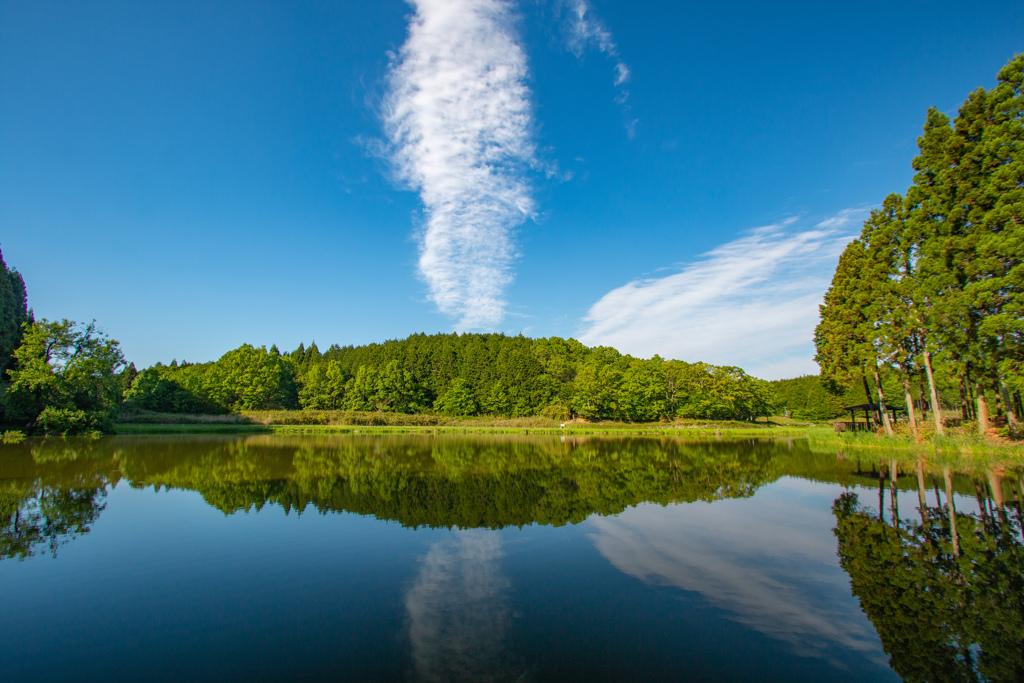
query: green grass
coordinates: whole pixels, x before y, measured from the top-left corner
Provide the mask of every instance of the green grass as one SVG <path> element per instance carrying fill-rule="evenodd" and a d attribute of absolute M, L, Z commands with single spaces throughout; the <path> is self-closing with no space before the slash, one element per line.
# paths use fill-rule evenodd
<path fill-rule="evenodd" d="M 446 425 L 434 426 L 316 425 L 209 424 L 117 424 L 116 430 L 118 434 L 281 434 L 287 435 L 304 434 L 328 435 L 333 434 L 483 434 L 502 435 L 519 434 L 523 435 L 582 436 L 643 436 L 656 438 L 677 437 L 722 437 L 726 438 L 803 437 L 806 430 L 781 428 L 765 429 L 734 429 L 709 426 L 675 427 L 670 426 L 648 427 L 641 425 L 599 426 L 569 425 L 565 428 L 555 427 Z"/>
<path fill-rule="evenodd" d="M 969 471 L 975 468 L 998 466 L 1019 467 L 1024 461 L 1024 443 L 984 438 L 977 435 L 953 431 L 946 435 L 926 434 L 916 438 L 908 434 L 898 434 L 892 437 L 862 432 L 837 434 L 830 428 L 814 428 L 806 431 L 812 449 L 860 453 L 884 459 L 893 459 L 900 462 L 924 459 L 933 464 L 947 465 L 960 471 Z"/>
<path fill-rule="evenodd" d="M 240 434 L 263 433 L 286 434 L 380 434 L 403 433 L 448 434 L 519 434 L 639 436 L 726 436 L 730 437 L 769 436 L 802 436 L 807 429 L 796 425 L 783 427 L 771 422 L 755 422 L 677 420 L 673 422 L 638 423 L 573 421 L 564 423 L 554 419 L 542 417 L 505 418 L 489 416 L 457 417 L 429 414 L 370 413 L 343 411 L 283 411 L 255 411 L 234 415 L 192 415 L 133 411 L 122 414 L 116 426 L 118 434 Z"/>

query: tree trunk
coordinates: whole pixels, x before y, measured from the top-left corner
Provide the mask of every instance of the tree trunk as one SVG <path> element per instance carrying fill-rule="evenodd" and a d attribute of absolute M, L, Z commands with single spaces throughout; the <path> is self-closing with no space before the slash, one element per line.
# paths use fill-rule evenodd
<path fill-rule="evenodd" d="M 1018 418 L 1014 409 L 1014 406 L 1002 375 L 1000 373 L 999 378 L 999 386 L 1009 429 L 1011 435 L 1016 435 L 1018 427 Z"/>
<path fill-rule="evenodd" d="M 894 528 L 899 526 L 898 491 L 897 485 L 898 467 L 896 460 L 890 460 L 890 490 L 893 524 Z"/>
<path fill-rule="evenodd" d="M 927 511 L 927 506 L 924 475 L 923 462 L 918 460 L 917 467 L 917 475 L 919 506 L 919 510 L 922 524 L 926 526 L 928 522 Z"/>
<path fill-rule="evenodd" d="M 1001 478 L 990 468 L 988 472 L 988 483 L 996 509 L 996 513 L 1004 529 L 1005 529 L 1008 523 L 1008 519 L 1005 512 L 1003 491 Z"/>
<path fill-rule="evenodd" d="M 883 465 L 880 462 L 879 466 L 878 477 L 878 484 L 879 488 L 878 492 L 879 502 L 879 520 L 884 522 L 884 502 L 885 480 L 885 474 Z"/>
<path fill-rule="evenodd" d="M 931 407 L 935 423 L 936 434 L 943 435 L 944 431 L 941 415 L 941 405 L 938 399 L 938 395 L 934 380 L 930 352 L 925 351 L 924 356 L 926 373 L 930 390 Z"/>
<path fill-rule="evenodd" d="M 862 367 L 862 375 L 863 387 L 865 391 L 866 399 L 866 403 L 872 403 L 873 401 L 866 373 Z"/>
<path fill-rule="evenodd" d="M 975 385 L 975 389 L 977 405 L 977 417 L 980 436 L 985 436 L 990 428 L 988 407 L 982 383 L 979 380 Z"/>
<path fill-rule="evenodd" d="M 968 422 L 971 418 L 968 405 L 966 388 L 965 387 L 965 380 L 963 374 L 959 379 L 959 391 L 961 403 L 961 407 L 962 419 L 964 423 Z"/>
<path fill-rule="evenodd" d="M 905 400 L 907 408 L 909 425 L 912 435 L 917 436 L 917 423 L 914 405 L 914 400 L 912 395 L 909 377 L 905 369 L 903 372 L 903 382 L 905 394 Z"/>
<path fill-rule="evenodd" d="M 960 554 L 959 543 L 956 525 L 956 515 L 953 497 L 952 477 L 949 468 L 944 467 L 944 474 L 948 513 L 950 526 L 951 536 L 954 552 L 958 557 Z"/>
<path fill-rule="evenodd" d="M 971 419 L 977 419 L 977 415 L 974 391 L 974 384 L 971 377 L 970 366 L 970 362 L 968 361 L 965 366 L 965 372 L 968 397 L 968 403 L 970 407 Z"/>
<path fill-rule="evenodd" d="M 877 360 L 874 375 L 879 403 L 879 410 L 887 436 L 891 437 L 894 435 L 887 408 L 885 402 L 884 394 L 879 374 L 877 370 Z"/>
<path fill-rule="evenodd" d="M 1018 472 L 1017 505 L 1018 520 L 1020 524 L 1020 531 L 1023 543 L 1024 541 L 1024 472 Z"/>

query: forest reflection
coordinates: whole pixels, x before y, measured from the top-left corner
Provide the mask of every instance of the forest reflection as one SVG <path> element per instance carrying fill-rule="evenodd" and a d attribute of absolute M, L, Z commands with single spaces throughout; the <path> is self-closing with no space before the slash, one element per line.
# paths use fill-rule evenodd
<path fill-rule="evenodd" d="M 879 469 L 878 508 L 865 507 L 855 492 L 845 492 L 833 503 L 841 565 L 850 577 L 853 593 L 878 632 L 891 667 L 906 681 L 1024 681 L 1024 555 L 1021 498 L 1024 483 L 1019 474 L 990 469 L 970 479 L 978 512 L 957 510 L 953 475 L 948 468 L 929 472 L 922 462 L 911 468 L 917 495 L 917 510 L 899 510 L 897 491 L 900 466 L 893 462 L 887 471 Z"/>
<path fill-rule="evenodd" d="M 499 528 L 532 524 L 577 524 L 593 514 L 610 515 L 642 502 L 667 503 L 751 496 L 759 487 L 783 474 L 781 455 L 790 453 L 786 444 L 764 440 L 689 442 L 676 440 L 525 437 L 432 437 L 426 436 L 260 437 L 114 438 L 96 440 L 48 439 L 5 447 L 0 463 L 0 504 L 4 518 L 2 557 L 24 557 L 51 552 L 74 535 L 87 532 L 103 508 L 107 490 L 124 482 L 134 488 L 197 491 L 209 505 L 227 514 L 277 505 L 287 513 L 315 510 L 321 513 L 352 512 L 415 527 Z"/>

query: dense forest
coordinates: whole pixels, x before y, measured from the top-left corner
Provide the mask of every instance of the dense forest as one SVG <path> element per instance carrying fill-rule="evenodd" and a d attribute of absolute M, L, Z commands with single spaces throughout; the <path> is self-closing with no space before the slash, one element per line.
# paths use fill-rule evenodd
<path fill-rule="evenodd" d="M 544 415 L 558 419 L 572 418 L 645 421 L 686 417 L 748 420 L 771 413 L 773 403 L 768 382 L 751 377 L 739 368 L 661 359 L 637 359 L 607 347 L 588 348 L 576 340 L 553 337 L 540 339 L 494 334 L 454 334 L 413 335 L 405 339 L 363 346 L 332 346 L 322 353 L 315 343 L 287 353 L 244 345 L 212 363 L 158 365 L 141 371 L 132 380 L 124 399 L 144 409 L 171 412 L 231 411 L 288 408 L 416 413 L 431 412 L 455 416 L 480 415 L 521 416 Z"/>
<path fill-rule="evenodd" d="M 823 377 L 844 386 L 859 384 L 879 402 L 886 432 L 894 433 L 884 406 L 891 399 L 880 376 L 899 376 L 898 392 L 909 407 L 909 428 L 916 433 L 919 428 L 913 407 L 917 399 L 939 406 L 942 384 L 957 386 L 963 420 L 975 420 L 980 433 L 989 432 L 992 413 L 1000 414 L 1010 435 L 1017 433 L 1024 379 L 1024 55 L 1015 56 L 998 74 L 998 84 L 990 90 L 979 88 L 970 94 L 953 121 L 935 108 L 929 110 L 913 168 L 917 172 L 905 196 L 892 194 L 868 217 L 861 234 L 844 250 L 821 309 L 821 321 L 814 336 Z M 937 410 L 933 413 L 935 432 L 943 434 L 944 426 Z M 927 384 L 927 395 L 920 396 L 919 384 Z"/>

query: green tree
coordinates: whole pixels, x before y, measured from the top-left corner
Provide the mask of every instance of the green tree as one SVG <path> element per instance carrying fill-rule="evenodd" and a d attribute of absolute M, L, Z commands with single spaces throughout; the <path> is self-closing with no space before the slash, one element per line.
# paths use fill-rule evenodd
<path fill-rule="evenodd" d="M 331 410 L 344 407 L 345 384 L 347 380 L 340 363 L 334 359 L 327 362 L 314 365 L 309 368 L 303 376 L 299 396 L 300 404 L 303 409 Z"/>
<path fill-rule="evenodd" d="M 0 384 L 6 379 L 5 372 L 13 368 L 14 352 L 21 344 L 23 332 L 23 325 L 33 321 L 32 313 L 27 305 L 27 297 L 24 281 L 19 271 L 8 268 L 0 251 Z"/>
<path fill-rule="evenodd" d="M 422 391 L 410 371 L 400 365 L 397 360 L 393 360 L 379 373 L 378 382 L 373 402 L 374 410 L 392 412 L 411 413 L 420 409 L 423 401 Z"/>
<path fill-rule="evenodd" d="M 111 432 L 120 392 L 118 373 L 125 363 L 118 342 L 99 332 L 94 321 L 85 325 L 66 320 L 51 322 L 45 319 L 27 326 L 21 346 L 15 352 L 17 369 L 10 372 L 12 383 L 7 396 L 8 411 L 11 417 L 24 423 L 30 431 L 51 434 L 69 434 L 95 430 Z"/>
<path fill-rule="evenodd" d="M 879 367 L 878 351 L 875 344 L 880 305 L 886 293 L 881 283 L 885 281 L 885 272 L 873 258 L 864 238 L 851 241 L 842 254 L 824 303 L 820 308 L 821 319 L 815 331 L 816 360 L 824 377 L 840 384 L 848 384 L 860 375 L 869 403 L 873 401 L 867 378 L 869 374 L 874 378 L 877 398 L 887 434 L 892 434 Z"/>
<path fill-rule="evenodd" d="M 476 414 L 479 410 L 476 401 L 468 383 L 460 378 L 455 378 L 443 394 L 434 402 L 434 410 L 440 414 L 454 416 L 467 416 Z"/>
<path fill-rule="evenodd" d="M 632 421 L 654 421 L 667 414 L 666 397 L 666 374 L 663 366 L 664 362 L 660 357 L 656 356 L 650 360 L 632 360 L 622 376 L 620 387 L 620 407 L 625 417 Z"/>
<path fill-rule="evenodd" d="M 619 387 L 622 377 L 622 370 L 617 362 L 618 358 L 617 352 L 613 353 L 614 349 L 600 348 L 591 353 L 578 369 L 573 384 L 572 406 L 574 413 L 586 419 L 614 419 L 620 415 L 618 400 L 620 396 Z"/>
<path fill-rule="evenodd" d="M 290 395 L 294 390 L 291 365 L 284 358 L 268 352 L 265 347 L 256 348 L 248 344 L 244 344 L 238 348 L 225 354 L 213 366 L 207 381 L 208 391 L 212 399 L 227 408 L 234 411 L 275 409 L 288 407 Z"/>
<path fill-rule="evenodd" d="M 929 300 L 930 331 L 951 361 L 973 376 L 979 428 L 984 431 L 988 426 L 989 399 L 998 387 L 1011 420 L 1013 416 L 1006 386 L 1007 377 L 1020 371 L 1022 354 L 1022 312 L 1024 308 L 1024 160 L 1024 55 L 1016 55 L 998 74 L 998 85 L 992 90 L 977 89 L 968 96 L 951 127 L 949 118 L 935 109 L 929 110 L 923 136 L 919 140 L 920 153 L 914 161 L 914 185 L 908 192 L 918 229 L 924 237 L 921 250 L 922 283 Z"/>

